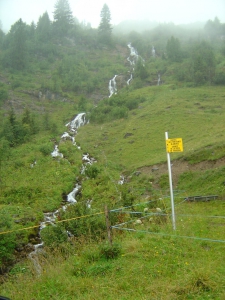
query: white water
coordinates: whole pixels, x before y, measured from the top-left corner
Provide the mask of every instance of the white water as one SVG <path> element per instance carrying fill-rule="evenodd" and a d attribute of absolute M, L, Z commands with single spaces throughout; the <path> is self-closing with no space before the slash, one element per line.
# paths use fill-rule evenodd
<path fill-rule="evenodd" d="M 70 140 L 71 140 L 74 145 L 76 145 L 75 138 L 75 136 L 77 133 L 78 128 L 88 123 L 88 122 L 86 119 L 86 114 L 84 113 L 80 113 L 70 122 L 66 124 L 66 126 L 69 132 L 64 132 L 62 136 L 61 137 L 61 141 Z M 54 151 L 51 154 L 53 158 L 58 158 L 56 157 L 63 158 L 63 154 L 59 152 L 58 145 L 55 145 Z M 80 149 L 79 146 L 78 148 Z"/>
<path fill-rule="evenodd" d="M 117 75 L 115 75 L 109 82 L 109 94 L 110 92 L 109 99 L 113 94 L 117 94 L 117 90 L 116 79 Z"/>
<path fill-rule="evenodd" d="M 160 74 L 158 74 L 157 86 L 158 85 L 159 86 L 161 81 L 160 76 Z"/>
<path fill-rule="evenodd" d="M 58 157 L 63 158 L 63 154 L 59 152 L 58 145 L 55 145 L 54 151 L 51 153 L 52 157 L 54 158 Z"/>
<path fill-rule="evenodd" d="M 130 77 L 127 81 L 127 84 L 128 86 L 133 78 L 133 74 L 135 65 L 139 58 L 140 59 L 141 59 L 143 64 L 144 64 L 144 60 L 138 54 L 137 50 L 129 43 L 128 45 L 127 45 L 130 50 L 130 53 L 128 57 L 127 58 L 128 62 L 130 63 L 131 69 L 129 72 L 130 73 Z M 117 90 L 116 77 L 119 75 L 115 75 L 112 79 L 109 80 L 109 84 L 108 88 L 109 92 L 109 99 L 113 94 L 117 94 Z"/>
<path fill-rule="evenodd" d="M 155 57 L 155 49 L 153 45 L 152 48 L 152 56 Z"/>
<path fill-rule="evenodd" d="M 135 69 L 135 65 L 140 58 L 144 67 L 144 59 L 139 55 L 137 51 L 131 44 L 130 42 L 128 45 L 127 45 L 130 50 L 130 54 L 128 58 L 127 59 L 130 64 L 131 69 L 130 72 L 130 77 L 127 81 L 127 84 L 128 86 L 133 78 L 133 73 Z"/>
<path fill-rule="evenodd" d="M 136 63 L 139 58 L 138 52 L 137 51 L 131 44 L 130 42 L 128 45 L 127 45 L 130 50 L 130 54 L 128 58 L 127 59 L 129 62 L 132 67 L 133 65 L 132 71 L 134 71 L 134 67 Z"/>
<path fill-rule="evenodd" d="M 131 73 L 130 77 L 127 81 L 127 85 L 129 85 L 131 80 L 133 79 L 133 74 Z"/>
<path fill-rule="evenodd" d="M 69 205 L 73 205 L 77 202 L 76 197 L 82 187 L 77 183 L 75 187 L 67 196 L 67 203 L 55 211 L 51 212 L 44 213 L 44 220 L 40 224 L 39 231 L 39 235 L 40 243 L 34 245 L 34 250 L 29 254 L 29 258 L 33 261 L 35 269 L 38 275 L 40 275 L 42 270 L 40 264 L 38 260 L 38 256 L 37 254 L 43 251 L 44 244 L 41 240 L 41 230 L 50 225 L 55 226 L 58 217 L 61 210 L 65 211 Z M 66 126 L 69 132 L 64 132 L 61 137 L 61 141 L 67 140 L 67 139 L 71 140 L 74 145 L 76 145 L 75 136 L 79 127 L 84 125 L 87 123 L 86 118 L 86 113 L 80 113 L 70 122 Z M 96 161 L 88 154 L 84 154 L 82 159 L 83 163 L 81 170 L 81 173 L 85 171 L 87 164 L 91 164 Z M 59 152 L 58 145 L 55 145 L 54 150 L 51 154 L 53 158 L 59 157 L 59 158 L 63 159 L 63 154 Z M 90 207 L 91 201 L 92 200 L 88 200 L 87 206 Z M 72 235 L 68 231 L 68 236 Z"/>

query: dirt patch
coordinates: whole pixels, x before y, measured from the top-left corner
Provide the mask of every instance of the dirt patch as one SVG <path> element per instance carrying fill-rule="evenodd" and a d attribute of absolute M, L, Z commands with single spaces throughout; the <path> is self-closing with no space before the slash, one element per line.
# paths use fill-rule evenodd
<path fill-rule="evenodd" d="M 194 164 L 190 164 L 186 161 L 182 160 L 175 160 L 171 162 L 171 166 L 174 186 L 176 186 L 180 175 L 185 172 L 192 171 L 202 171 L 215 169 L 219 167 L 225 166 L 225 157 L 222 158 L 214 161 L 203 161 L 199 163 Z M 149 176 L 154 176 L 156 183 L 160 177 L 165 174 L 168 174 L 168 167 L 167 163 L 163 163 L 161 164 L 157 164 L 155 165 L 142 167 L 138 169 L 140 172 Z M 158 186 L 155 186 L 156 187 L 158 188 Z M 154 186 L 154 182 L 153 185 Z"/>

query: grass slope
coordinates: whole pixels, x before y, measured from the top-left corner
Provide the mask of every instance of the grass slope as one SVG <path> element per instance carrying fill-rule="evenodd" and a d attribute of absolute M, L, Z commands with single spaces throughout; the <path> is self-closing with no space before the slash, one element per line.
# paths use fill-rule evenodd
<path fill-rule="evenodd" d="M 27 260 L 22 261 L 12 269 L 6 281 L 0 288 L 1 293 L 13 299 L 110 299 L 224 299 L 224 280 L 225 270 L 223 262 L 223 254 L 225 250 L 224 237 L 224 201 L 219 200 L 205 203 L 183 203 L 184 194 L 175 197 L 177 220 L 177 231 L 173 233 L 170 219 L 166 223 L 146 217 L 141 225 L 136 226 L 130 215 L 120 214 L 116 222 L 130 221 L 129 225 L 134 231 L 128 232 L 114 229 L 113 241 L 121 246 L 122 252 L 117 259 L 111 260 L 104 258 L 102 250 L 106 240 L 102 237 L 99 242 L 93 242 L 93 236 L 88 236 L 78 239 L 71 239 L 69 244 L 62 244 L 54 250 L 51 248 L 38 258 L 43 271 L 38 277 L 32 262 Z M 94 196 L 93 211 L 100 210 L 105 202 L 110 205 L 122 195 L 123 187 L 116 187 L 116 181 L 122 173 L 130 177 L 124 188 L 134 190 L 134 202 L 141 205 L 135 210 L 143 214 L 144 200 L 155 193 L 150 182 L 158 180 L 162 190 L 157 192 L 157 199 L 161 193 L 164 202 L 155 203 L 170 213 L 170 200 L 164 193 L 163 188 L 168 189 L 168 179 L 164 173 L 157 179 L 150 173 L 133 176 L 134 172 L 149 167 L 166 162 L 165 131 L 169 131 L 170 138 L 183 137 L 184 153 L 170 154 L 173 161 L 184 161 L 194 165 L 199 162 L 218 160 L 224 158 L 225 135 L 224 130 L 224 89 L 220 87 L 176 88 L 173 84 L 156 87 L 148 87 L 132 92 L 132 96 L 141 96 L 146 98 L 139 108 L 130 112 L 128 118 L 98 125 L 89 124 L 79 129 L 76 140 L 82 146 L 82 152 L 88 152 L 97 159 L 98 176 L 84 182 L 81 200 L 87 200 L 89 196 Z M 54 208 L 60 201 L 60 193 L 72 186 L 78 173 L 80 156 L 79 152 L 73 152 L 70 146 L 62 145 L 64 149 L 73 163 L 71 167 L 64 162 L 59 163 L 42 156 L 38 147 L 30 148 L 31 154 L 34 149 L 40 157 L 40 166 L 27 170 L 28 173 L 35 172 L 35 177 L 28 174 L 23 178 L 33 178 L 45 176 L 44 186 L 50 188 L 53 197 L 44 205 L 45 209 Z M 182 172 L 176 186 L 194 193 L 200 191 L 223 195 L 224 167 L 222 163 L 217 168 Z M 13 170 L 17 168 L 16 177 L 24 171 L 22 161 L 30 162 L 28 158 L 20 157 L 19 164 L 13 166 L 9 163 L 11 169 L 6 168 L 4 172 L 10 171 L 12 180 L 8 182 L 12 186 L 16 184 L 13 178 Z M 38 199 L 33 206 L 34 211 L 46 201 Z M 62 183 L 55 189 L 59 178 L 64 178 Z M 16 206 L 32 205 L 24 202 Z M 184 238 L 183 236 L 201 238 L 197 239 Z M 213 239 L 221 241 L 217 243 L 207 239 Z M 40 182 L 33 181 L 38 188 Z M 119 202 L 115 206 L 122 206 L 123 203 Z M 3 203 L 8 207 L 9 203 Z"/>

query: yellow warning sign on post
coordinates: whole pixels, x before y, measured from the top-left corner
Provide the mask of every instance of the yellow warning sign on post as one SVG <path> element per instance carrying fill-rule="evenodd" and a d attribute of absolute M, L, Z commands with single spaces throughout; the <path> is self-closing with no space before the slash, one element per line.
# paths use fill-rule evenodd
<path fill-rule="evenodd" d="M 183 152 L 183 145 L 182 138 L 175 138 L 173 139 L 166 139 L 166 144 L 167 152 L 171 153 L 172 152 Z"/>

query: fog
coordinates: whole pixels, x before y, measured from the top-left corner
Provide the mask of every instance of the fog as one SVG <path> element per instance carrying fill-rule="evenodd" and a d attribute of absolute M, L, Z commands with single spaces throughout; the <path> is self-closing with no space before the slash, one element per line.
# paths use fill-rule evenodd
<path fill-rule="evenodd" d="M 73 12 L 74 17 L 80 22 L 90 23 L 92 27 L 97 28 L 100 22 L 100 12 L 105 2 L 108 6 L 111 13 L 111 21 L 112 25 L 116 25 L 125 20 L 146 20 L 155 21 L 163 23 L 173 22 L 175 24 L 184 24 L 198 22 L 205 22 L 210 19 L 212 20 L 217 16 L 221 22 L 225 22 L 225 0 L 154 0 L 156 1 L 142 0 L 135 1 L 127 0 L 69 0 L 70 7 Z M 54 6 L 57 0 L 0 0 L 0 19 L 2 24 L 2 28 L 6 33 L 14 23 L 20 18 L 29 25 L 33 21 L 37 23 L 39 16 L 47 11 L 52 21 L 53 17 Z"/>

